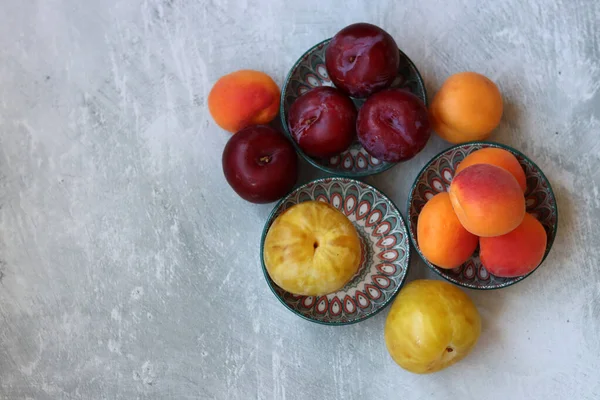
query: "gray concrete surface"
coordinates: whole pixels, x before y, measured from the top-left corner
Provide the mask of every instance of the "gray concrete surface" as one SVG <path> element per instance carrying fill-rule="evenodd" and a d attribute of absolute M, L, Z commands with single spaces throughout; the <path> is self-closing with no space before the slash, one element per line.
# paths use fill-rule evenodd
<path fill-rule="evenodd" d="M 363 1 L 329 2 L 318 1 L 186 0 L 0 0 L 0 399 L 23 399 L 589 399 L 600 399 L 600 32 L 600 3 L 593 0 L 535 0 Z M 221 151 L 228 137 L 208 116 L 206 98 L 212 84 L 221 74 L 241 68 L 262 69 L 280 83 L 296 59 L 309 47 L 355 21 L 368 21 L 386 28 L 421 70 L 432 95 L 449 74 L 463 70 L 480 71 L 497 81 L 506 99 L 506 113 L 492 139 L 520 149 L 542 167 L 554 186 L 560 207 L 560 231 L 548 261 L 532 277 L 513 287 L 494 292 L 469 292 L 484 317 L 483 335 L 473 354 L 459 364 L 435 375 L 419 376 L 402 371 L 388 357 L 381 334 L 387 311 L 357 325 L 340 328 L 325 327 L 303 321 L 283 308 L 267 288 L 260 270 L 258 245 L 263 224 L 273 205 L 255 206 L 238 199 L 226 184 L 220 168 Z M 418 157 L 369 180 L 402 206 L 418 169 L 447 144 L 435 137 Z M 430 276 L 422 262 L 413 256 L 409 279 Z M 319 174 L 304 164 L 301 182 Z"/>

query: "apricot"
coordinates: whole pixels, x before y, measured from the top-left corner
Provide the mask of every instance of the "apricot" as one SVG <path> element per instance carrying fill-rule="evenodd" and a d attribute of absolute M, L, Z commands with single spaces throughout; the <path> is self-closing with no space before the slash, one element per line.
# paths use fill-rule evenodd
<path fill-rule="evenodd" d="M 473 72 L 462 72 L 451 76 L 446 80 L 435 96 L 430 107 L 430 114 L 433 130 L 441 137 L 450 143 L 460 143 L 477 140 L 482 140 L 488 137 L 493 129 L 498 126 L 503 112 L 503 101 L 499 90 L 495 83 L 483 75 Z"/>
<path fill-rule="evenodd" d="M 419 214 L 417 225 L 417 236 L 419 249 L 428 261 L 440 267 L 449 269 L 457 267 L 464 263 L 473 253 L 478 244 L 478 237 L 470 233 L 462 226 L 453 209 L 448 193 L 439 193 L 428 201 Z"/>
<path fill-rule="evenodd" d="M 526 213 L 522 222 L 517 228 L 506 234 L 495 237 L 484 237 L 480 238 L 480 258 L 482 263 L 490 273 L 499 277 L 515 277 L 527 274 L 535 269 L 541 262 L 545 254 L 547 239 L 546 233 L 542 225 L 535 217 L 530 214 Z"/>
<path fill-rule="evenodd" d="M 250 125 L 267 124 L 273 120 L 277 114 L 279 105 L 280 95 L 279 88 L 272 78 L 263 72 L 251 70 L 240 70 L 221 77 L 215 84 L 208 95 L 208 105 L 210 114 L 220 127 L 230 132 L 234 133 Z"/>
<path fill-rule="evenodd" d="M 522 222 L 525 214 L 525 199 L 522 190 L 514 176 L 502 168 L 488 164 L 476 164 L 466 168 L 455 176 L 449 188 L 449 196 L 454 210 L 462 225 L 472 234 L 483 237 L 497 236 L 505 234 L 513 230 Z"/>
<path fill-rule="evenodd" d="M 467 156 L 458 166 L 455 173 L 458 173 L 469 166 L 477 164 L 491 164 L 502 168 L 508 171 L 514 176 L 524 193 L 527 188 L 526 177 L 525 172 L 514 155 L 508 151 L 503 149 L 490 147 L 491 148 L 485 148 L 475 151 Z"/>

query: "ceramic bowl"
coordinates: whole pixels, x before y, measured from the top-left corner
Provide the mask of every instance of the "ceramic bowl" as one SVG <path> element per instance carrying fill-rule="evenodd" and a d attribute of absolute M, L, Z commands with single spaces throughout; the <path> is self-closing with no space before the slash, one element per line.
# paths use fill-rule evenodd
<path fill-rule="evenodd" d="M 509 286 L 518 282 L 530 275 L 533 271 L 526 275 L 512 278 L 501 278 L 490 274 L 480 262 L 478 248 L 470 259 L 462 265 L 454 269 L 443 269 L 427 261 L 419 249 L 417 241 L 417 224 L 418 216 L 425 203 L 436 194 L 447 191 L 458 165 L 468 154 L 479 149 L 490 147 L 501 148 L 509 151 L 515 155 L 525 172 L 527 180 L 526 203 L 527 211 L 536 217 L 543 225 L 547 235 L 547 245 L 544 260 L 548 254 L 552 246 L 557 231 L 558 211 L 555 197 L 549 182 L 539 167 L 519 151 L 504 145 L 488 142 L 472 142 L 454 146 L 435 156 L 420 172 L 413 185 L 408 198 L 408 212 L 410 237 L 415 248 L 428 267 L 447 280 L 461 286 L 476 289 L 497 289 Z"/>
<path fill-rule="evenodd" d="M 376 189 L 362 182 L 347 178 L 325 178 L 315 180 L 296 189 L 280 201 L 269 217 L 264 229 L 261 242 L 261 261 L 264 275 L 271 290 L 284 306 L 299 316 L 313 322 L 330 325 L 343 325 L 355 323 L 367 319 L 382 310 L 394 297 L 404 283 L 409 265 L 410 249 L 407 229 L 401 214 L 392 201 Z M 327 202 L 343 212 L 354 225 L 360 236 L 362 248 L 362 258 L 358 272 L 342 289 L 337 292 L 322 296 L 298 296 L 285 291 L 275 284 L 267 273 L 263 255 L 265 237 L 272 223 L 283 211 L 296 204 L 312 200 Z"/>
<path fill-rule="evenodd" d="M 394 163 L 383 162 L 369 155 L 357 140 L 345 151 L 339 155 L 326 159 L 314 158 L 304 153 L 291 136 L 288 125 L 287 118 L 289 107 L 301 95 L 314 87 L 323 86 L 334 86 L 327 73 L 325 62 L 325 51 L 331 39 L 327 39 L 313 47 L 303 54 L 290 71 L 283 86 L 280 107 L 280 115 L 284 131 L 294 145 L 298 153 L 306 160 L 314 166 L 324 171 L 338 176 L 353 177 L 366 176 L 382 172 L 392 167 Z M 400 62 L 397 78 L 391 86 L 405 88 L 419 97 L 427 104 L 426 90 L 421 76 L 414 64 L 400 49 Z M 352 99 L 358 108 L 363 103 L 365 99 Z"/>

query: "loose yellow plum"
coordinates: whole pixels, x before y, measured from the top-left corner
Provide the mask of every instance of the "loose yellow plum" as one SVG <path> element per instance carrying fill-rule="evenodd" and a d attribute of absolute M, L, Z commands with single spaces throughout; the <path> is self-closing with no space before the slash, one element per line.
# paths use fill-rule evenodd
<path fill-rule="evenodd" d="M 439 371 L 461 360 L 472 350 L 478 339 L 481 329 L 481 321 L 478 311 L 469 297 L 457 287 L 447 282 L 432 280 L 417 280 L 408 284 L 402 289 L 394 302 L 386 321 L 384 332 L 387 349 L 395 362 L 408 371 L 421 374 Z"/>

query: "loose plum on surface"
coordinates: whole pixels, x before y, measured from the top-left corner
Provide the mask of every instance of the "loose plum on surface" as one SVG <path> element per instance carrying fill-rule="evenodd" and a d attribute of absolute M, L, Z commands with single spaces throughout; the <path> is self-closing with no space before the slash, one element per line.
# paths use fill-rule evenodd
<path fill-rule="evenodd" d="M 243 129 L 231 137 L 225 147 L 222 158 L 222 167 L 227 181 L 237 194 L 244 199 L 253 203 L 270 203 L 282 197 L 292 189 L 297 179 L 297 156 L 292 144 L 273 128 L 262 125 L 255 125 Z"/>
<path fill-rule="evenodd" d="M 357 23 L 348 26 L 337 33 L 330 42 L 326 50 L 326 67 L 329 75 L 336 87 L 353 97 L 364 98 L 391 85 L 397 75 L 400 57 L 397 45 L 393 38 L 385 31 L 374 25 L 366 23 Z"/>
<path fill-rule="evenodd" d="M 368 98 L 359 111 L 357 121 L 357 134 L 359 140 L 367 152 L 381 161 L 392 162 L 398 162 L 407 160 L 413 157 L 423 149 L 430 137 L 431 132 L 427 108 L 419 97 L 403 89 L 389 89 L 377 93 Z"/>
<path fill-rule="evenodd" d="M 288 115 L 288 122 L 291 135 L 305 153 L 314 157 L 324 158 L 339 154 L 349 147 L 355 136 L 357 111 L 351 99 L 333 87 L 317 87 L 299 97 L 291 106 Z"/>
<path fill-rule="evenodd" d="M 386 320 L 384 332 L 386 346 L 393 360 L 403 368 L 411 372 L 420 374 L 436 372 L 452 365 L 467 356 L 476 344 L 481 332 L 481 318 L 474 304 L 467 294 L 448 282 L 432 280 L 415 280 L 404 286 L 394 301 Z"/>

